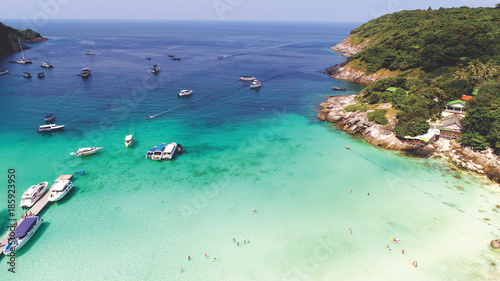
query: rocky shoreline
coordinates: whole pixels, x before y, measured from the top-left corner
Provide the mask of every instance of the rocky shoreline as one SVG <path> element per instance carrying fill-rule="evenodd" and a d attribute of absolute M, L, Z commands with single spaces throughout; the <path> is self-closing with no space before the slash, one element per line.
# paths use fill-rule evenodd
<path fill-rule="evenodd" d="M 346 107 L 357 103 L 356 98 L 357 94 L 347 96 L 337 96 L 329 97 L 326 102 L 320 103 L 322 108 L 317 116 L 321 120 L 327 120 L 328 122 L 335 123 L 337 128 L 352 134 L 359 134 L 369 143 L 378 147 L 393 150 L 401 151 L 407 155 L 414 157 L 431 157 L 444 159 L 458 168 L 470 171 L 487 176 L 490 180 L 500 183 L 500 158 L 489 148 L 482 151 L 473 151 L 471 148 L 462 146 L 454 140 L 442 138 L 424 147 L 407 144 L 400 141 L 393 132 L 393 130 L 396 124 L 396 120 L 389 120 L 387 125 L 381 125 L 367 119 L 367 114 L 370 110 L 366 112 L 343 112 Z M 381 104 L 379 108 L 389 109 L 391 104 Z"/>

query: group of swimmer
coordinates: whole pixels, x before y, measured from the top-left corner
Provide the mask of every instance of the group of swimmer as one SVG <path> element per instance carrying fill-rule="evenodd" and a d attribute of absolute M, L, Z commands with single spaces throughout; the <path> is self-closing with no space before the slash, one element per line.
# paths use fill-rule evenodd
<path fill-rule="evenodd" d="M 205 254 L 205 258 L 208 258 L 208 254 L 206 252 Z M 191 259 L 190 255 L 189 257 L 188 255 L 187 260 L 190 261 Z M 182 267 L 180 267 L 180 271 L 184 271 L 184 268 Z M 211 261 L 212 262 L 216 260 L 215 256 Z"/>

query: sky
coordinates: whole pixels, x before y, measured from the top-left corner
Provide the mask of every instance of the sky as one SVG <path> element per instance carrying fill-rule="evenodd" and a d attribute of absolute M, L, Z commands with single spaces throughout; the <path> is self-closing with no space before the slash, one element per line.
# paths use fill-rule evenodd
<path fill-rule="evenodd" d="M 458 7 L 462 6 L 477 7 L 494 7 L 500 0 L 392 0 L 249 0 L 0 0 L 0 22 L 4 19 L 21 19 L 35 23 L 42 23 L 52 19 L 110 19 L 183 20 L 266 21 L 317 21 L 364 22 L 385 14 L 403 10 L 426 9 L 430 6 L 434 9 L 441 7 Z"/>

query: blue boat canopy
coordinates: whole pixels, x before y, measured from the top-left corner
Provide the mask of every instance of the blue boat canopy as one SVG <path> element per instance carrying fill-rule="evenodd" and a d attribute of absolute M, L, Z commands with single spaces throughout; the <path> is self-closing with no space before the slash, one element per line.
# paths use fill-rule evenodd
<path fill-rule="evenodd" d="M 48 115 L 47 113 L 45 117 L 47 118 L 50 117 L 54 115 L 54 113 L 48 113 Z"/>
<path fill-rule="evenodd" d="M 154 152 L 155 148 L 152 148 L 147 151 L 148 152 Z"/>
<path fill-rule="evenodd" d="M 20 223 L 20 224 L 15 230 L 15 238 L 21 238 L 25 237 L 28 231 L 32 226 L 33 225 L 37 222 L 38 218 L 39 217 L 29 217 L 25 219 Z"/>
<path fill-rule="evenodd" d="M 156 151 L 163 151 L 164 147 L 165 149 L 165 144 L 164 144 L 157 146 L 155 150 Z"/>

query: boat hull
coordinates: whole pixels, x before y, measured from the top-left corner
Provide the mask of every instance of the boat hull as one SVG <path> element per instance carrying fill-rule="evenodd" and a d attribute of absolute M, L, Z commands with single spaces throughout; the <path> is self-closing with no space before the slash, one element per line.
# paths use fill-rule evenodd
<path fill-rule="evenodd" d="M 60 192 L 62 193 L 56 195 L 55 193 L 51 193 L 48 199 L 48 201 L 53 202 L 59 201 L 61 199 L 68 193 L 72 190 L 74 184 L 70 183 L 68 188 L 63 192 Z"/>
<path fill-rule="evenodd" d="M 58 131 L 64 130 L 65 126 L 66 125 L 62 125 L 48 129 L 38 129 L 39 134 L 40 133 L 44 133 Z"/>

